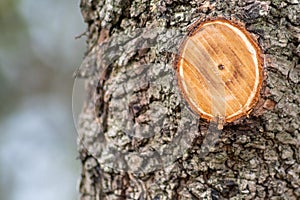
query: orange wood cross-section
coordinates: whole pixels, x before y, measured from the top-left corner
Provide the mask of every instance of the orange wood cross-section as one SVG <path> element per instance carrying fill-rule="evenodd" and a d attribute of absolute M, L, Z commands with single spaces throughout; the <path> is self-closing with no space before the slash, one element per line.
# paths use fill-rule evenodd
<path fill-rule="evenodd" d="M 259 47 L 246 29 L 234 23 L 224 19 L 214 20 L 203 22 L 194 29 L 182 44 L 180 54 L 176 62 L 178 81 L 185 98 L 193 110 L 206 120 L 213 121 L 220 123 L 232 122 L 242 116 L 247 115 L 257 101 L 261 90 L 263 77 L 262 56 Z M 222 128 L 222 123 L 219 127 Z"/>

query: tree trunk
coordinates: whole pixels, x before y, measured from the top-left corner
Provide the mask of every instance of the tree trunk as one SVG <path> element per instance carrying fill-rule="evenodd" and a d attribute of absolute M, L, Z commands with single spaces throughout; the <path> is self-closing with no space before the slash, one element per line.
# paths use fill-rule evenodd
<path fill-rule="evenodd" d="M 270 1 L 246 0 L 193 0 L 189 1 L 175 0 L 148 1 L 144 0 L 81 0 L 81 8 L 84 19 L 88 26 L 86 34 L 88 50 L 84 61 L 76 76 L 86 78 L 86 90 L 88 94 L 79 121 L 79 151 L 82 164 L 82 171 L 80 187 L 81 200 L 146 199 L 287 199 L 300 199 L 300 136 L 299 132 L 300 122 L 300 89 L 299 85 L 300 65 L 299 61 L 300 51 L 300 5 L 298 0 Z M 173 64 L 177 54 L 180 43 L 197 20 L 222 17 L 243 23 L 248 31 L 256 36 L 263 52 L 266 76 L 263 90 L 261 97 L 264 101 L 256 113 L 234 123 L 225 125 L 223 130 L 217 130 L 214 124 L 204 121 L 190 109 L 179 89 Z"/>

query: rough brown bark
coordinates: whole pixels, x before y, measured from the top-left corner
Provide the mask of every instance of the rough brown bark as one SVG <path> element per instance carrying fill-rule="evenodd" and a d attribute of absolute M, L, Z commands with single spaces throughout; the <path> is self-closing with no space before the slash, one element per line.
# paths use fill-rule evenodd
<path fill-rule="evenodd" d="M 299 84 L 300 66 L 300 5 L 298 0 L 276 0 L 268 1 L 246 0 L 219 0 L 215 1 L 193 0 L 189 1 L 175 0 L 133 0 L 81 0 L 81 8 L 84 19 L 88 26 L 87 32 L 88 60 L 78 71 L 78 77 L 94 77 L 87 80 L 88 96 L 80 118 L 79 139 L 79 150 L 82 163 L 82 173 L 80 192 L 82 200 L 113 199 L 295 199 L 300 199 L 300 136 L 299 132 L 300 122 L 300 88 Z M 177 45 L 188 28 L 195 20 L 221 16 L 244 23 L 247 30 L 257 36 L 260 45 L 265 55 L 265 68 L 267 75 L 264 92 L 261 97 L 266 100 L 263 107 L 266 111 L 260 116 L 252 115 L 236 124 L 228 124 L 220 134 L 216 144 L 203 151 L 203 143 L 214 131 L 207 122 L 201 121 L 187 106 L 178 89 L 172 64 Z M 141 129 L 131 130 L 134 125 Z"/>

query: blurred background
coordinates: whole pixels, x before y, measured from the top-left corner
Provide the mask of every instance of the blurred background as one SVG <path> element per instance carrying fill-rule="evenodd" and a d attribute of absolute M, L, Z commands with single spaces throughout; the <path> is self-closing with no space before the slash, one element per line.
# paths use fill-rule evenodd
<path fill-rule="evenodd" d="M 80 175 L 80 161 L 76 159 L 77 155 L 76 139 L 77 135 L 72 114 L 72 90 L 74 81 L 73 74 L 82 61 L 85 49 L 85 38 L 76 39 L 74 38 L 85 31 L 85 25 L 81 16 L 78 1 L 70 0 L 0 0 L 0 200 L 71 200 L 78 199 L 78 182 Z"/>

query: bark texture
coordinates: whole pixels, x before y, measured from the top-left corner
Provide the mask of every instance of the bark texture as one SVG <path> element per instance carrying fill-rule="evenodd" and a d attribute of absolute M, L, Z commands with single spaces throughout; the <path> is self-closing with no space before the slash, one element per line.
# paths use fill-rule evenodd
<path fill-rule="evenodd" d="M 300 5 L 298 0 L 272 0 L 268 1 L 248 0 L 193 0 L 189 1 L 179 0 L 81 0 L 81 8 L 83 17 L 88 26 L 86 34 L 88 51 L 86 56 L 87 60 L 78 71 L 78 77 L 95 77 L 87 80 L 87 99 L 80 117 L 79 132 L 79 151 L 82 164 L 82 176 L 80 186 L 81 200 L 118 199 L 268 199 L 300 199 L 300 88 L 299 84 L 300 78 Z M 263 102 L 256 114 L 242 120 L 238 123 L 228 124 L 220 133 L 216 144 L 209 148 L 203 148 L 203 143 L 213 134 L 208 123 L 203 121 L 189 109 L 177 86 L 173 64 L 178 45 L 192 23 L 198 20 L 218 16 L 243 22 L 248 31 L 255 34 L 265 55 L 265 68 L 266 74 L 265 89 L 262 95 Z"/>

